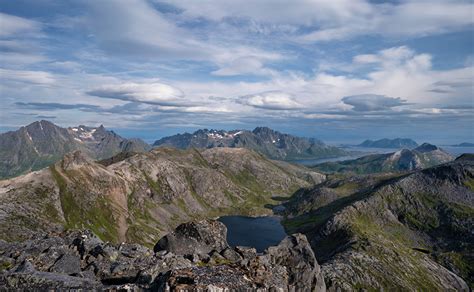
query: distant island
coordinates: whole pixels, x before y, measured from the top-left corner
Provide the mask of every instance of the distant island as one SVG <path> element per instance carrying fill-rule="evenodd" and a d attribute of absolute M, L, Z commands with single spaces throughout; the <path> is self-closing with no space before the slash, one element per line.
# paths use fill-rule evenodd
<path fill-rule="evenodd" d="M 455 147 L 474 147 L 474 143 L 464 142 L 463 143 L 452 145 L 450 146 Z"/>
<path fill-rule="evenodd" d="M 375 140 L 376 141 L 370 140 L 366 140 L 357 146 L 363 147 L 380 148 L 407 148 L 409 149 L 417 147 L 419 145 L 414 140 L 407 138 L 399 138 L 391 139 L 383 138 L 385 139 Z"/>

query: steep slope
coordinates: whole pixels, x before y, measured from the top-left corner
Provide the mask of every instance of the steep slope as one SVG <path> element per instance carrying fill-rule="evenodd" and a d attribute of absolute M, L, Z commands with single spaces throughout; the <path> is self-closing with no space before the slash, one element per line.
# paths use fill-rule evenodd
<path fill-rule="evenodd" d="M 59 162 L 49 168 L 9 180 L 0 181 L 0 235 L 2 239 L 13 240 L 24 238 L 33 231 L 67 228 L 89 228 L 103 239 L 113 241 L 128 241 L 151 245 L 162 235 L 183 222 L 198 218 L 206 218 L 227 214 L 262 214 L 271 212 L 265 206 L 273 202 L 271 196 L 288 196 L 300 187 L 321 182 L 324 176 L 301 167 L 281 162 L 275 163 L 252 151 L 245 149 L 217 148 L 200 151 L 157 148 L 150 152 L 134 154 L 122 154 L 117 157 L 96 163 L 80 152 L 69 153 Z"/>
<path fill-rule="evenodd" d="M 384 138 L 386 139 L 374 140 L 376 141 L 370 140 L 366 140 L 357 146 L 363 147 L 382 148 L 396 148 L 400 149 L 404 148 L 407 149 L 411 149 L 417 147 L 418 145 L 414 140 L 407 138 L 400 138 L 390 139 Z"/>
<path fill-rule="evenodd" d="M 360 182 L 364 180 L 362 176 L 355 182 L 349 179 L 327 182 L 294 196 L 287 205 L 285 226 L 292 232 L 301 232 L 306 234 L 322 267 L 329 290 L 341 289 L 350 290 L 364 289 L 445 291 L 449 290 L 468 291 L 467 283 L 472 286 L 474 282 L 474 236 L 472 232 L 474 228 L 474 160 L 465 157 L 449 163 L 398 177 L 370 177 L 365 179 L 365 186 Z M 331 198 L 326 189 L 337 185 L 336 189 L 346 190 L 345 194 L 337 191 Z"/>
<path fill-rule="evenodd" d="M 61 159 L 67 153 L 76 150 L 80 150 L 92 157 L 100 159 L 110 157 L 124 150 L 140 152 L 149 150 L 151 148 L 144 142 L 137 139 L 128 140 L 123 138 L 111 131 L 107 131 L 103 126 L 96 128 L 81 126 L 67 129 L 59 127 L 50 122 L 42 120 L 31 124 L 18 130 L 0 134 L 0 179 L 17 176 L 28 171 L 41 169 Z"/>
<path fill-rule="evenodd" d="M 303 138 L 281 133 L 265 127 L 257 127 L 253 131 L 241 130 L 226 131 L 220 130 L 198 130 L 192 134 L 186 133 L 163 138 L 155 142 L 153 146 L 168 146 L 181 149 L 196 148 L 207 148 L 222 147 L 245 148 L 253 150 L 263 154 L 271 159 L 286 160 L 290 160 L 310 158 L 321 158 L 342 156 L 346 154 L 344 151 L 336 147 L 326 145 L 322 142 L 314 139 Z"/>
<path fill-rule="evenodd" d="M 352 172 L 357 174 L 361 174 L 385 172 L 393 172 L 408 171 L 426 168 L 432 166 L 451 161 L 454 159 L 451 155 L 434 145 L 426 143 L 412 150 L 403 149 L 393 153 L 368 155 L 354 160 L 349 160 L 337 162 L 329 162 L 316 165 L 312 168 L 322 171 L 329 172 Z"/>

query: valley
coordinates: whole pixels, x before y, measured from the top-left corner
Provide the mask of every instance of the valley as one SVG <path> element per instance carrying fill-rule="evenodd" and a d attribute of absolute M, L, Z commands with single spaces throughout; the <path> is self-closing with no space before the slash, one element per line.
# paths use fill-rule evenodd
<path fill-rule="evenodd" d="M 3 267 L 0 273 L 0 284 L 10 288 L 41 287 L 106 289 L 120 289 L 126 286 L 138 289 L 155 289 L 193 287 L 261 288 L 308 289 L 316 291 L 400 290 L 467 291 L 473 285 L 474 241 L 470 232 L 474 227 L 474 159 L 471 153 L 455 158 L 437 146 L 425 143 L 411 150 L 405 149 L 385 154 L 372 154 L 352 160 L 329 162 L 309 167 L 283 160 L 273 160 L 263 153 L 246 147 L 173 147 L 161 145 L 150 150 L 143 147 L 111 151 L 104 160 L 90 152 L 89 148 L 73 149 L 45 168 L 0 181 L 0 260 Z M 35 243 L 51 246 L 60 255 L 54 262 L 47 262 L 42 258 L 52 256 L 49 249 L 31 249 L 25 247 Z M 88 139 L 99 130 L 89 127 L 69 128 L 75 135 Z M 295 256 L 304 263 L 308 278 L 296 269 Z M 86 247 L 75 243 L 86 239 L 94 240 Z M 74 270 L 69 269 L 63 259 L 74 262 Z M 33 140 L 28 144 L 38 149 L 38 140 Z M 156 268 L 156 263 L 166 263 L 167 268 Z M 122 271 L 114 271 L 116 265 L 122 266 Z M 258 269 L 267 269 L 267 273 L 261 275 Z M 32 281 L 26 286 L 20 286 L 23 281 Z M 100 146 L 93 140 L 88 145 Z"/>

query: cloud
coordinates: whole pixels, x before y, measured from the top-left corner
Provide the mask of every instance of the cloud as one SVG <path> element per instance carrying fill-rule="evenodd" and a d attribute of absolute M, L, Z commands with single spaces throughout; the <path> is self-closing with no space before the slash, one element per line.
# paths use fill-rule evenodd
<path fill-rule="evenodd" d="M 91 110 L 96 110 L 100 109 L 100 107 L 95 105 L 85 104 L 74 104 L 52 103 L 30 102 L 24 103 L 26 102 L 16 102 L 15 105 L 20 107 L 32 109 L 45 110 L 57 110 L 78 109 L 82 110 L 86 109 Z"/>
<path fill-rule="evenodd" d="M 56 82 L 55 78 L 51 73 L 43 71 L 18 70 L 4 69 L 0 68 L 0 75 L 1 79 L 8 81 L 40 85 L 50 85 Z"/>
<path fill-rule="evenodd" d="M 273 71 L 264 67 L 261 59 L 253 57 L 242 57 L 231 61 L 230 63 L 219 69 L 210 73 L 217 76 L 226 76 L 247 75 L 269 75 L 273 73 Z"/>
<path fill-rule="evenodd" d="M 240 97 L 238 101 L 239 103 L 258 108 L 266 109 L 271 110 L 291 110 L 298 109 L 302 107 L 299 103 L 295 101 L 294 97 L 287 93 L 278 91 L 269 91 Z"/>
<path fill-rule="evenodd" d="M 130 82 L 126 83 L 100 86 L 102 87 L 87 92 L 88 95 L 100 97 L 135 102 L 167 106 L 188 106 L 192 104 L 188 100 L 184 98 L 184 93 L 179 89 L 169 85 L 157 82 L 151 83 L 137 83 Z"/>
<path fill-rule="evenodd" d="M 14 36 L 18 34 L 37 33 L 40 29 L 40 25 L 38 22 L 31 20 L 12 15 L 3 13 L 0 12 L 0 37 L 7 37 Z"/>
<path fill-rule="evenodd" d="M 388 97 L 383 95 L 369 94 L 364 94 L 362 95 L 356 95 L 343 97 L 341 100 L 346 104 L 352 106 L 354 111 L 364 112 L 367 111 L 373 111 L 388 110 L 394 107 L 405 105 L 407 105 L 406 101 L 400 98 Z"/>
<path fill-rule="evenodd" d="M 467 28 L 474 23 L 472 12 L 474 6 L 471 1 L 456 0 L 447 2 L 439 0 L 431 1 L 415 0 L 392 4 L 370 4 L 364 1 L 371 8 L 365 10 L 364 13 L 349 13 L 349 21 L 342 22 L 335 20 L 322 23 L 318 28 L 307 34 L 297 37 L 298 40 L 304 42 L 319 42 L 326 41 L 343 40 L 366 35 L 382 35 L 386 37 L 398 37 L 402 36 L 409 37 L 430 35 L 462 30 Z"/>

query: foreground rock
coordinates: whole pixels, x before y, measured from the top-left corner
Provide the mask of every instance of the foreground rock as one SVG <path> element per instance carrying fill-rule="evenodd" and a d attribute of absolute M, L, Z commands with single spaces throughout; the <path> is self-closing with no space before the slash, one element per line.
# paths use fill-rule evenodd
<path fill-rule="evenodd" d="M 136 244 L 126 244 L 114 245 L 102 241 L 89 231 L 74 231 L 58 234 L 39 235 L 26 241 L 18 243 L 8 243 L 0 240 L 0 289 L 48 289 L 127 290 L 191 291 L 325 291 L 325 286 L 319 266 L 305 236 L 300 234 L 288 236 L 277 247 L 270 247 L 264 254 L 258 254 L 250 248 L 230 248 L 226 241 L 226 229 L 222 223 L 215 221 L 201 221 L 181 225 L 165 239 L 170 244 L 160 244 L 157 252 Z M 184 248 L 172 240 L 178 239 L 187 244 Z M 172 249 L 180 254 L 175 254 Z"/>

